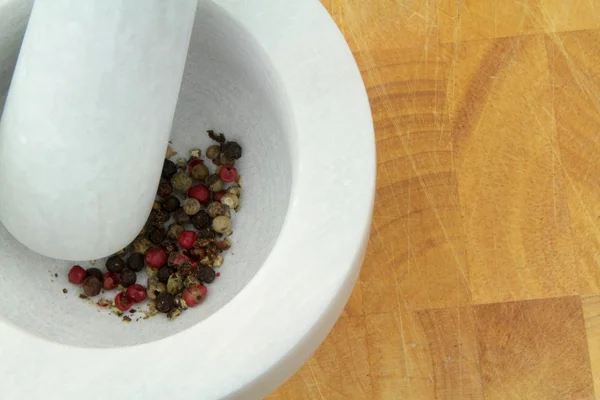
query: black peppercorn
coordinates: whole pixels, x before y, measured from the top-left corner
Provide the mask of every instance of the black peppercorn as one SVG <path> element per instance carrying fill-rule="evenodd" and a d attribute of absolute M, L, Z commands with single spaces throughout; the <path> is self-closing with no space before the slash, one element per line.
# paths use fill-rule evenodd
<path fill-rule="evenodd" d="M 127 263 L 127 265 L 129 269 L 135 272 L 138 272 L 142 270 L 145 264 L 145 258 L 143 254 L 139 253 L 134 253 L 128 258 Z"/>
<path fill-rule="evenodd" d="M 163 165 L 162 174 L 161 173 L 162 178 L 169 179 L 177 172 L 177 168 L 174 162 L 169 160 L 165 160 Z"/>
<path fill-rule="evenodd" d="M 129 269 L 124 269 L 119 275 L 119 283 L 125 287 L 128 287 L 136 283 L 137 277 L 135 272 Z"/>
<path fill-rule="evenodd" d="M 86 269 L 86 276 L 88 277 L 92 276 L 98 278 L 101 282 L 103 278 L 103 274 L 100 269 L 96 268 L 90 268 Z"/>
<path fill-rule="evenodd" d="M 184 209 L 180 209 L 175 212 L 173 216 L 176 222 L 182 226 L 190 222 L 190 216 L 186 214 L 183 210 Z"/>
<path fill-rule="evenodd" d="M 155 227 L 163 228 L 165 223 L 170 219 L 170 213 L 163 209 L 159 209 L 157 210 L 153 210 L 150 215 L 152 225 Z"/>
<path fill-rule="evenodd" d="M 165 228 L 155 228 L 150 231 L 148 238 L 152 243 L 156 244 L 160 244 L 166 237 L 167 232 L 163 229 Z"/>
<path fill-rule="evenodd" d="M 158 196 L 165 198 L 172 194 L 173 188 L 171 184 L 168 180 L 164 179 L 161 179 L 158 188 L 157 192 Z"/>
<path fill-rule="evenodd" d="M 173 242 L 165 242 L 160 245 L 161 248 L 168 254 L 178 251 L 178 249 L 177 245 Z"/>
<path fill-rule="evenodd" d="M 174 296 L 168 293 L 164 292 L 158 294 L 156 298 L 156 309 L 160 312 L 167 313 L 171 310 L 176 306 L 176 300 Z"/>
<path fill-rule="evenodd" d="M 215 280 L 216 274 L 213 268 L 207 266 L 203 266 L 198 269 L 197 279 L 208 284 L 209 284 L 213 282 Z"/>
<path fill-rule="evenodd" d="M 88 276 L 83 280 L 82 284 L 83 290 L 85 295 L 89 297 L 93 297 L 99 294 L 102 288 L 102 280 L 94 276 Z"/>
<path fill-rule="evenodd" d="M 230 160 L 236 160 L 242 157 L 242 148 L 237 142 L 231 141 L 223 144 L 222 144 L 221 148 L 221 152 L 224 157 Z"/>
<path fill-rule="evenodd" d="M 198 238 L 201 239 L 210 239 L 215 237 L 216 235 L 214 231 L 210 228 L 206 228 L 198 230 Z"/>
<path fill-rule="evenodd" d="M 190 221 L 194 228 L 199 229 L 203 229 L 210 226 L 212 222 L 212 219 L 206 211 L 201 211 L 195 215 L 191 217 Z"/>
<path fill-rule="evenodd" d="M 157 279 L 160 281 L 158 282 L 167 283 L 168 280 L 171 274 L 171 271 L 169 267 L 168 266 L 164 266 L 160 268 L 157 273 Z"/>
<path fill-rule="evenodd" d="M 180 201 L 177 197 L 173 196 L 170 196 L 166 198 L 162 204 L 163 209 L 164 209 L 169 212 L 173 212 L 179 209 L 180 207 Z"/>
<path fill-rule="evenodd" d="M 106 266 L 108 271 L 110 272 L 119 273 L 122 271 L 125 266 L 125 262 L 119 257 L 115 255 L 110 257 L 109 257 L 106 262 Z"/>

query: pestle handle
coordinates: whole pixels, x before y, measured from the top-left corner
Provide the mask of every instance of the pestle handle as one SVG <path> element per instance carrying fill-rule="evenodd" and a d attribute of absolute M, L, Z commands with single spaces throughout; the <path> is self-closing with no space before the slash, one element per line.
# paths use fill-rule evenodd
<path fill-rule="evenodd" d="M 46 256 L 69 260 L 88 260 L 104 257 L 124 247 L 134 239 L 145 223 L 154 200 L 178 96 L 198 0 L 165 1 L 161 0 L 37 0 L 34 4 L 0 124 L 0 220 L 15 238 L 31 249 Z"/>

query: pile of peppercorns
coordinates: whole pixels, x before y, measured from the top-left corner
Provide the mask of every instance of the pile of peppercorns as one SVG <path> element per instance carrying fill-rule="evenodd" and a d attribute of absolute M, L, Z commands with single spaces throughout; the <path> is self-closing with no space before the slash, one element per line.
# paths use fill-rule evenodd
<path fill-rule="evenodd" d="M 234 165 L 242 155 L 242 148 L 237 142 L 227 141 L 224 135 L 208 131 L 209 136 L 218 143 L 207 148 L 205 155 L 217 168 L 212 174 L 201 158 L 201 150 L 192 150 L 188 159 L 180 158 L 173 162 L 169 158 L 177 154 L 168 148 L 157 193 L 148 221 L 138 236 L 129 246 L 108 258 L 106 262 L 106 274 L 97 268 L 83 269 L 79 264 L 72 267 L 67 277 L 72 284 L 81 284 L 85 298 L 97 296 L 102 291 L 119 290 L 113 301 L 102 299 L 95 304 L 104 307 L 111 306 L 117 315 L 121 315 L 135 304 L 150 299 L 147 317 L 160 313 L 166 313 L 169 320 L 179 316 L 184 309 L 197 306 L 204 300 L 208 291 L 205 285 L 212 283 L 219 274 L 214 270 L 223 264 L 223 252 L 231 247 L 231 242 L 228 238 L 232 233 L 231 210 L 238 211 L 241 192 L 241 179 Z M 145 268 L 148 275 L 146 287 L 137 283 L 137 274 Z"/>

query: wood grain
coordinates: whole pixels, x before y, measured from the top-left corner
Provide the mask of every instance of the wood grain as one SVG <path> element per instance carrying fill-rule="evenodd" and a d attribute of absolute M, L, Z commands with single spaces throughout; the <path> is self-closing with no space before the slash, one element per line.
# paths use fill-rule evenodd
<path fill-rule="evenodd" d="M 345 36 L 357 60 L 370 99 L 378 151 L 377 193 L 370 244 L 361 275 L 349 302 L 331 334 L 302 369 L 267 399 L 535 399 L 600 399 L 600 0 L 323 0 L 324 4 Z"/>

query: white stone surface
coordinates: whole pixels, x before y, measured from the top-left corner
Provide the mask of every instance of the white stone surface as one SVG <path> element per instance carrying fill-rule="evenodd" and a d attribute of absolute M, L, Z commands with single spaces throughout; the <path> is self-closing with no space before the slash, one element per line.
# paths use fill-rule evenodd
<path fill-rule="evenodd" d="M 372 123 L 367 96 L 352 55 L 332 20 L 317 1 L 275 0 L 200 0 L 172 133 L 175 146 L 181 149 L 194 145 L 208 127 L 224 131 L 245 145 L 240 169 L 244 174 L 243 208 L 234 225 L 234 247 L 203 305 L 170 324 L 160 317 L 128 325 L 75 299 L 76 288 L 65 283 L 68 263 L 39 256 L 18 243 L 5 229 L 0 229 L 0 376 L 4 377 L 2 400 L 30 398 L 75 399 L 140 398 L 261 399 L 299 368 L 326 336 L 343 309 L 360 270 L 369 233 L 375 185 L 375 153 Z M 0 38 L 8 31 L 13 38 L 23 31 L 23 15 L 27 13 L 30 0 L 0 0 Z M 0 43 L 0 106 L 16 53 L 14 47 Z M 112 377 L 126 365 L 136 365 L 132 379 L 111 381 L 111 391 L 95 390 L 99 377 Z M 49 269 L 60 273 L 59 282 L 50 283 Z M 157 365 L 170 373 L 156 375 Z M 69 296 L 62 295 L 61 288 L 70 288 Z"/>
<path fill-rule="evenodd" d="M 45 256 L 70 260 L 98 258 L 109 255 L 131 242 L 146 220 L 152 204 L 160 175 L 161 163 L 170 133 L 197 4 L 196 0 L 165 1 L 161 0 L 85 0 L 38 0 L 34 4 L 0 125 L 0 218 L 7 229 L 26 246 Z"/>

